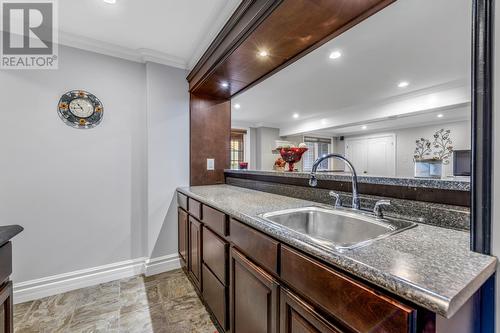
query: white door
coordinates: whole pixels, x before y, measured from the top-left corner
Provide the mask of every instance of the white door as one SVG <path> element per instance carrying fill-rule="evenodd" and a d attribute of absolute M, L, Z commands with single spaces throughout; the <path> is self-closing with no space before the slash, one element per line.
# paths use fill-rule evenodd
<path fill-rule="evenodd" d="M 368 166 L 367 168 L 368 174 L 378 176 L 395 176 L 395 157 L 394 140 L 393 136 L 384 136 L 386 137 L 371 138 L 367 139 L 367 162 Z"/>
<path fill-rule="evenodd" d="M 346 158 L 352 163 L 358 174 L 363 174 L 368 172 L 367 157 L 367 147 L 365 139 L 350 139 L 346 141 Z M 347 165 L 344 170 L 349 171 Z"/>
<path fill-rule="evenodd" d="M 346 146 L 346 156 L 354 166 L 359 175 L 388 176 L 395 176 L 395 135 L 391 134 L 386 135 L 374 136 L 347 139 L 345 144 Z"/>

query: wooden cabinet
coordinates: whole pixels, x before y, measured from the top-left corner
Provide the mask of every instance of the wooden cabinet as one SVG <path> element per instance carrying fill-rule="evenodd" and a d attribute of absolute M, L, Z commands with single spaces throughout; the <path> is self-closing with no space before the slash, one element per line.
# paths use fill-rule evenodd
<path fill-rule="evenodd" d="M 189 230 L 188 253 L 188 267 L 189 273 L 199 291 L 202 292 L 202 228 L 201 223 L 194 218 L 189 216 Z"/>
<path fill-rule="evenodd" d="M 12 272 L 12 242 L 8 242 L 0 247 L 0 320 L 0 333 L 13 333 L 13 298 L 12 283 L 9 279 L 9 277 Z"/>
<path fill-rule="evenodd" d="M 189 210 L 188 209 L 188 197 L 185 195 L 179 192 L 177 192 L 177 198 L 178 206 L 184 210 L 185 211 Z"/>
<path fill-rule="evenodd" d="M 208 268 L 204 263 L 203 265 L 203 297 L 206 303 L 216 319 L 219 325 L 224 329 L 228 329 L 227 324 L 228 324 L 227 317 L 228 308 L 227 306 L 228 300 L 227 289 Z"/>
<path fill-rule="evenodd" d="M 227 331 L 229 327 L 228 312 L 228 287 L 229 281 L 228 257 L 229 243 L 215 233 L 204 224 L 202 233 L 203 237 L 203 270 L 202 274 L 203 284 L 203 297 L 210 310 L 221 328 Z M 205 213 L 205 208 L 203 212 L 204 219 L 207 215 Z"/>
<path fill-rule="evenodd" d="M 13 333 L 14 329 L 13 328 L 13 301 L 12 282 L 9 281 L 4 283 L 2 287 L 0 287 L 0 333 Z"/>
<path fill-rule="evenodd" d="M 228 279 L 228 271 L 227 266 L 228 252 L 229 244 L 219 237 L 213 232 L 204 226 L 203 231 L 203 261 L 207 266 L 220 281 L 225 285 L 227 285 Z"/>
<path fill-rule="evenodd" d="M 264 233 L 234 219 L 228 219 L 227 215 L 191 198 L 179 196 L 179 205 L 187 205 L 189 211 L 179 208 L 179 254 L 182 260 L 187 261 L 188 274 L 215 320 L 224 331 L 234 333 L 341 333 L 345 332 L 370 333 L 398 333 L 421 332 L 416 327 L 425 313 L 395 299 L 384 292 L 355 279 L 324 263 L 274 239 Z M 288 288 L 281 289 L 280 284 Z"/>
<path fill-rule="evenodd" d="M 178 208 L 178 251 L 182 266 L 187 267 L 188 255 L 188 213 L 181 208 Z"/>
<path fill-rule="evenodd" d="M 227 215 L 212 208 L 203 204 L 202 209 L 202 218 L 203 216 L 202 222 L 213 230 L 213 231 L 221 236 L 227 236 Z"/>
<path fill-rule="evenodd" d="M 231 249 L 230 270 L 230 312 L 231 322 L 230 324 L 232 333 L 277 333 L 279 325 L 278 316 L 279 284 L 275 279 L 263 270 L 255 265 L 248 259 L 234 248 Z"/>
<path fill-rule="evenodd" d="M 308 304 L 288 290 L 281 289 L 280 296 L 280 333 L 342 333 L 342 331 L 335 326 L 329 321 L 322 317 L 312 306 Z"/>
<path fill-rule="evenodd" d="M 267 236 L 260 232 L 249 227 L 231 218 L 230 225 L 230 239 L 232 243 L 244 253 L 258 263 L 262 267 L 271 272 L 277 274 L 278 272 L 278 262 L 279 242 Z"/>
<path fill-rule="evenodd" d="M 196 219 L 201 220 L 201 213 L 202 215 L 201 207 L 202 207 L 201 203 L 191 198 L 188 198 L 188 208 L 189 214 L 190 214 L 196 218 Z"/>
<path fill-rule="evenodd" d="M 292 288 L 308 298 L 334 317 L 346 327 L 355 332 L 375 332 L 394 333 L 411 332 L 414 328 L 416 311 L 346 276 L 286 246 L 281 247 L 281 279 Z"/>

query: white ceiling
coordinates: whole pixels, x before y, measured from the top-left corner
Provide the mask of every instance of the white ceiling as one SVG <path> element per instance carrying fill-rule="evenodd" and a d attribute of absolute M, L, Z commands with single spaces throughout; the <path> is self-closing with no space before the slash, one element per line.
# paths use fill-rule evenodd
<path fill-rule="evenodd" d="M 116 0 L 116 4 L 108 4 L 101 0 L 59 0 L 59 39 L 61 44 L 72 46 L 137 61 L 145 61 L 150 60 L 182 68 L 191 68 L 209 45 L 242 0 Z"/>
<path fill-rule="evenodd" d="M 470 71 L 471 9 L 470 0 L 398 0 L 393 4 L 251 89 L 233 98 L 232 103 L 241 105 L 240 109 L 233 108 L 232 116 L 234 121 L 249 124 L 280 127 L 282 136 L 319 130 L 326 131 L 342 127 L 357 126 L 363 122 L 383 121 L 403 113 L 412 114 L 463 105 L 470 101 Z M 333 60 L 329 58 L 330 52 L 340 50 L 343 57 Z M 402 89 L 396 86 L 402 80 L 410 82 L 410 86 Z M 299 120 L 292 117 L 293 113 L 299 113 Z M 272 55 L 272 46 L 269 51 Z"/>
<path fill-rule="evenodd" d="M 316 131 L 308 132 L 308 134 L 331 137 L 346 136 L 375 133 L 389 130 L 410 128 L 424 126 L 431 126 L 462 121 L 471 121 L 470 103 L 449 109 L 447 108 L 425 112 L 420 112 L 413 114 L 396 116 L 385 119 L 372 122 L 368 121 L 358 124 L 343 126 Z"/>

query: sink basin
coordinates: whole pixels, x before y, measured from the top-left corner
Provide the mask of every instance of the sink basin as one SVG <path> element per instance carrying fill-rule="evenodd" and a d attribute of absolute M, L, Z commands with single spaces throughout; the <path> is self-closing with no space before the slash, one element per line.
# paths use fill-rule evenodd
<path fill-rule="evenodd" d="M 376 240 L 391 236 L 391 235 L 416 226 L 416 224 L 408 221 L 396 219 L 379 219 L 370 214 L 346 209 L 330 209 L 319 207 L 304 207 L 261 214 L 260 217 L 268 221 L 285 227 L 306 236 L 315 243 L 323 247 L 334 248 L 340 251 L 356 248 L 370 243 Z"/>

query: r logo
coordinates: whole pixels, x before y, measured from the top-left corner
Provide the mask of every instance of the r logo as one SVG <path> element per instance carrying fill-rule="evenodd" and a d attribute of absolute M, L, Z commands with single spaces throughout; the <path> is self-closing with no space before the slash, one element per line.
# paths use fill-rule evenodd
<path fill-rule="evenodd" d="M 52 34 L 53 28 L 53 3 L 8 3 L 3 2 L 3 54 L 52 54 L 53 44 L 53 38 Z"/>
<path fill-rule="evenodd" d="M 31 0 L 30 2 L 19 0 L 0 0 L 1 5 L 2 51 L 2 60 L 0 64 L 2 68 L 47 69 L 53 69 L 57 68 L 57 34 L 56 23 L 57 13 L 55 9 L 56 0 Z"/>

